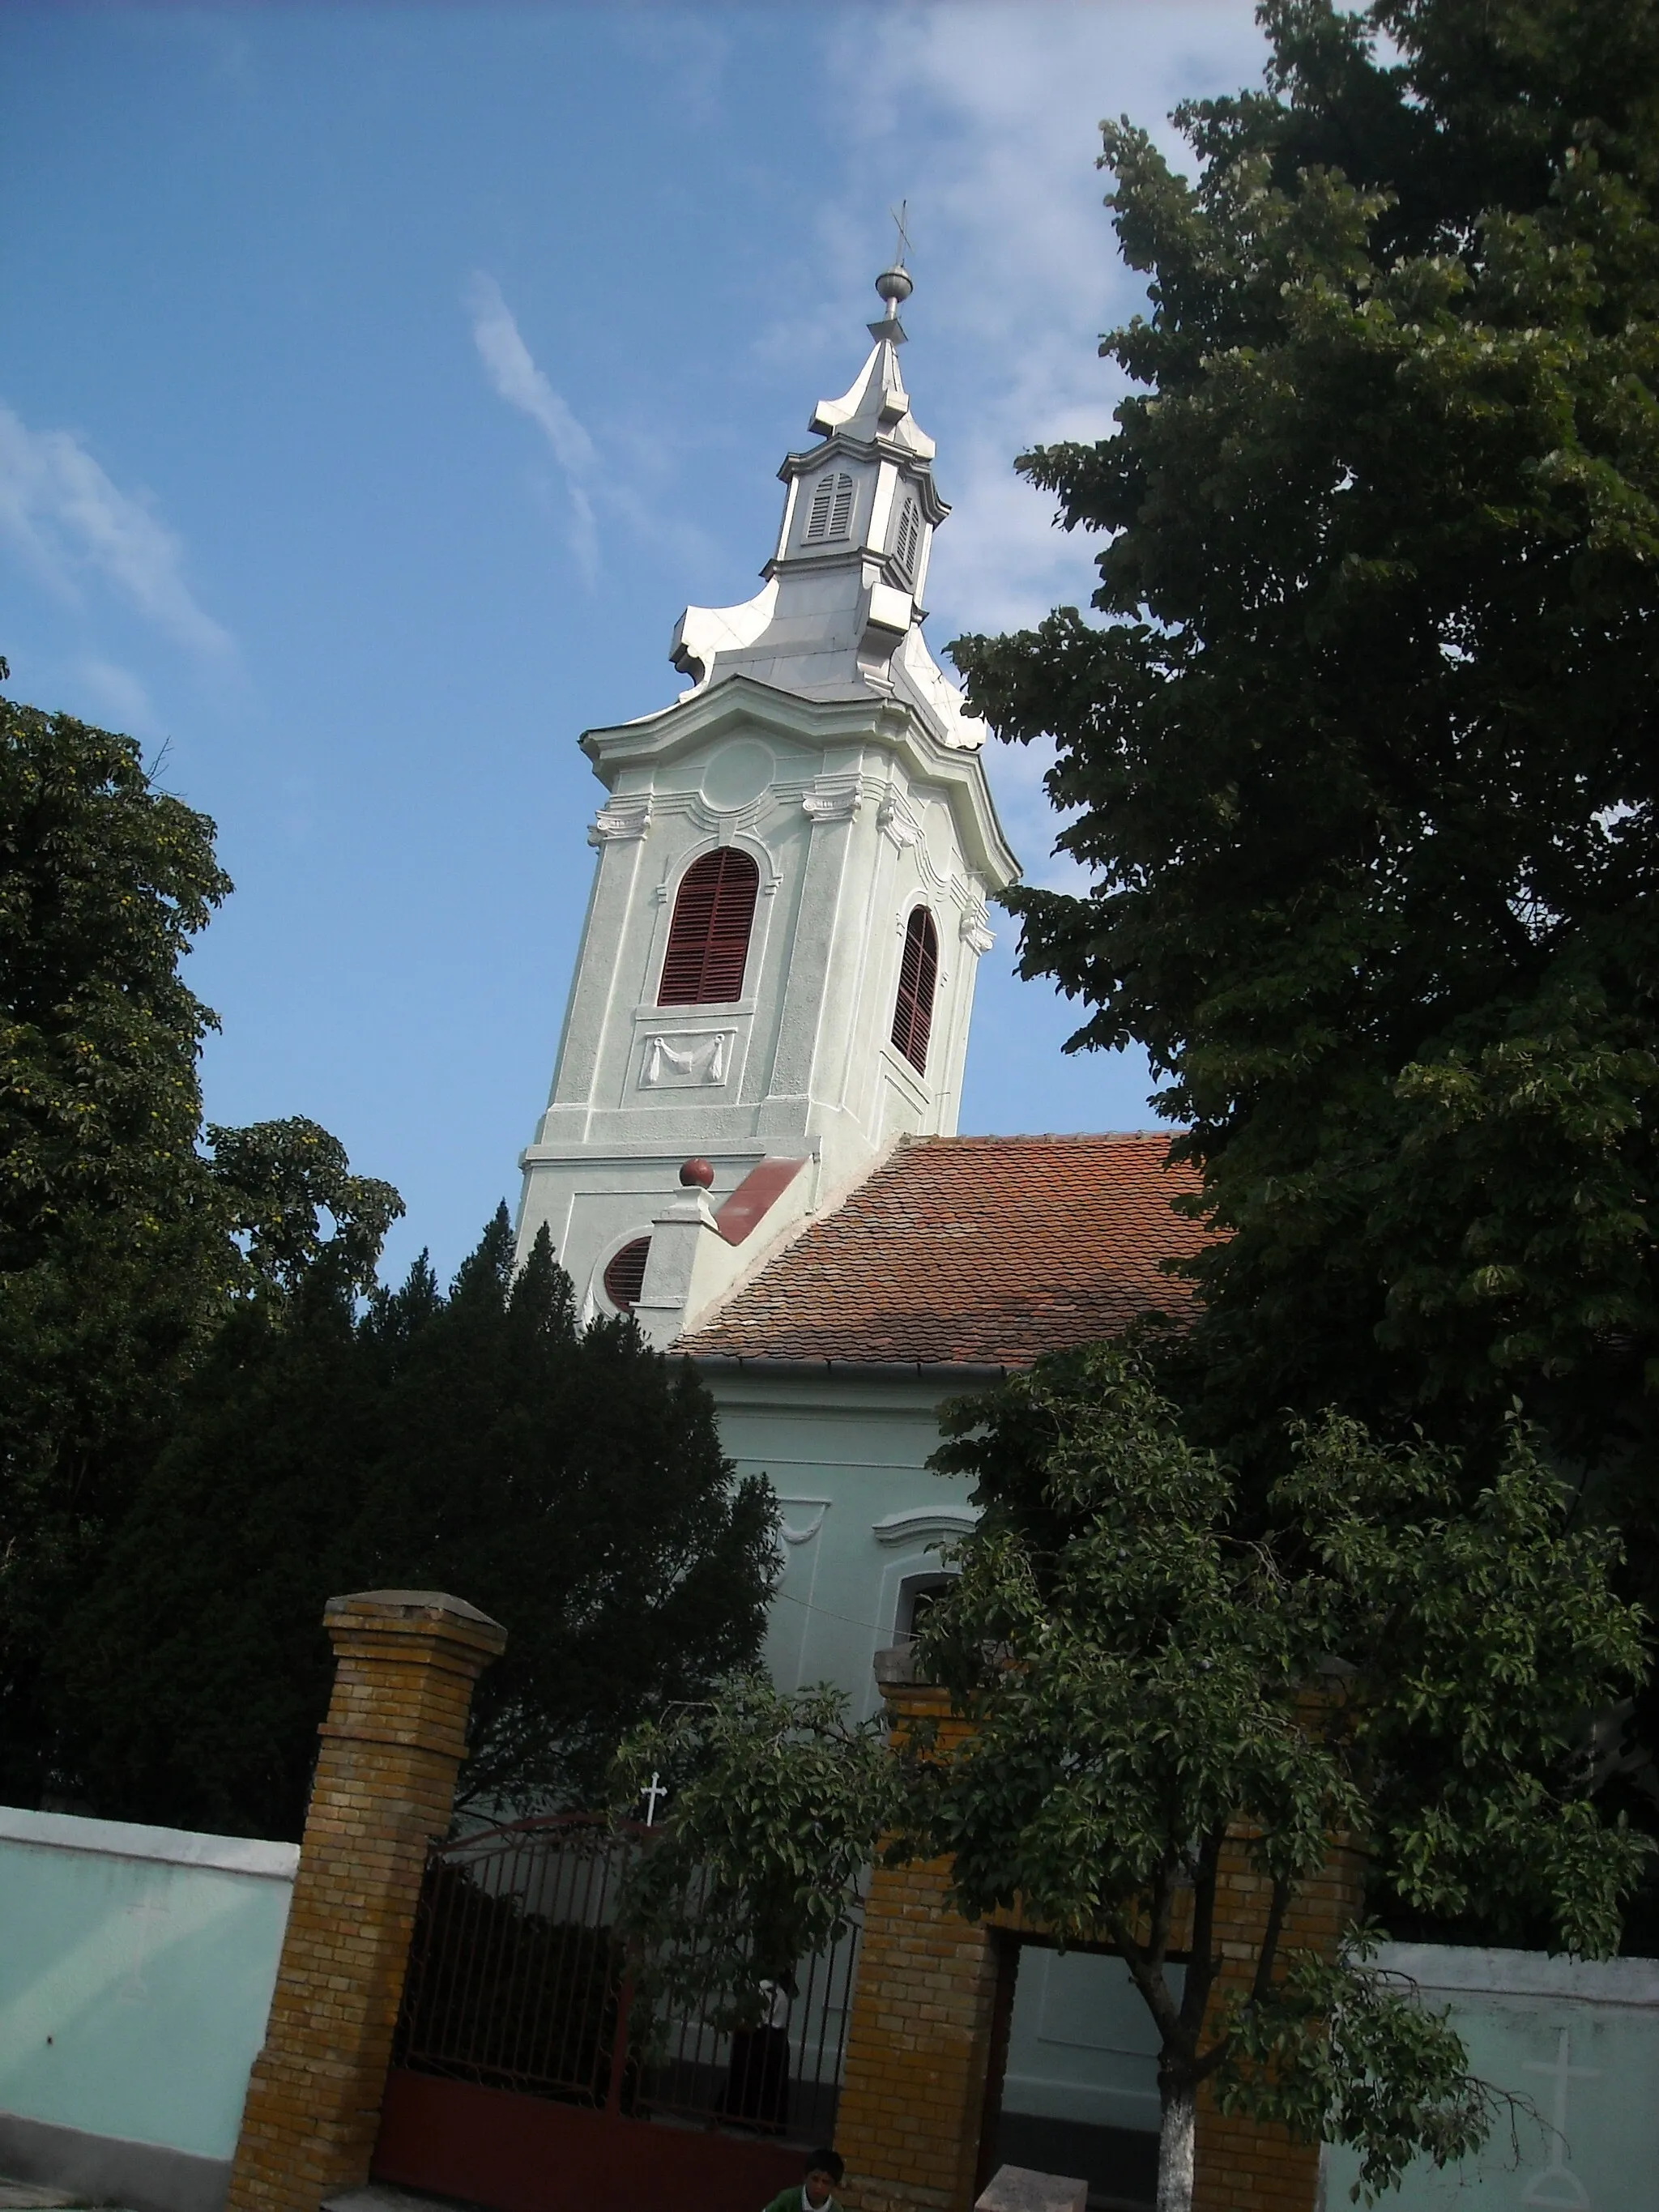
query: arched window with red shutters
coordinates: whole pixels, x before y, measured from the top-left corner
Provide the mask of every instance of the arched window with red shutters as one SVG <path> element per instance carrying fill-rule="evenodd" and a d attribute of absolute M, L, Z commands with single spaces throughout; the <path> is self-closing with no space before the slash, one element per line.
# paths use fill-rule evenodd
<path fill-rule="evenodd" d="M 911 912 L 907 929 L 890 1041 L 919 1073 L 925 1075 L 938 965 L 937 936 L 932 916 L 925 907 L 919 906 Z"/>
<path fill-rule="evenodd" d="M 684 872 L 676 899 L 659 993 L 659 1006 L 680 1006 L 733 1001 L 742 996 L 749 943 L 759 883 L 757 860 L 739 848 L 726 845 L 702 856 Z"/>

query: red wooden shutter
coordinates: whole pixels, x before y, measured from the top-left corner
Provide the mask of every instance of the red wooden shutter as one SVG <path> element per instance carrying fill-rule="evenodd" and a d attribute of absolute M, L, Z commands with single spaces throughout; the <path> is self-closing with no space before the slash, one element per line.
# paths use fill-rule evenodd
<path fill-rule="evenodd" d="M 919 906 L 911 914 L 907 930 L 891 1035 L 892 1042 L 919 1073 L 925 1074 L 938 964 L 937 937 L 932 918 L 927 908 Z"/>
<path fill-rule="evenodd" d="M 645 1237 L 630 1242 L 614 1255 L 604 1271 L 603 1281 L 605 1292 L 612 1305 L 622 1312 L 632 1312 L 641 1292 L 651 1240 Z"/>
<path fill-rule="evenodd" d="M 758 889 L 758 866 L 752 857 L 737 847 L 723 847 L 696 861 L 683 877 L 675 904 L 657 1003 L 666 1006 L 728 1002 L 741 998 L 750 929 Z"/>

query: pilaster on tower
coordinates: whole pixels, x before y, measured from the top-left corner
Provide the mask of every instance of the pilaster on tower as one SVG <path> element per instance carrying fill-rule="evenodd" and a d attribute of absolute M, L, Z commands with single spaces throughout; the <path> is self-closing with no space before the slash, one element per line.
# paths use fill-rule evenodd
<path fill-rule="evenodd" d="M 675 628 L 670 658 L 692 684 L 672 706 L 627 725 L 587 731 L 580 740 L 607 794 L 588 833 L 599 860 L 549 1105 L 522 1162 L 521 1249 L 545 1221 L 585 1310 L 633 1310 L 654 1341 L 666 1343 L 711 1312 L 817 1211 L 860 1181 L 901 1135 L 954 1133 L 977 958 L 990 944 L 985 903 L 1018 873 L 995 816 L 981 757 L 986 730 L 927 653 L 922 600 L 933 533 L 950 514 L 933 480 L 933 441 L 916 424 L 897 362 L 909 274 L 897 266 L 877 280 L 886 313 L 870 326 L 872 348 L 849 390 L 813 409 L 814 445 L 785 458 L 781 525 L 755 598 L 726 609 L 688 608 Z"/>

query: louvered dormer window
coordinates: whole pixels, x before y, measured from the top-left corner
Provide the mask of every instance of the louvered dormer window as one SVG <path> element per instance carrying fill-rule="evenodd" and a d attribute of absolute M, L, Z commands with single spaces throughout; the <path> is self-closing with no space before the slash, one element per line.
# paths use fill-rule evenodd
<path fill-rule="evenodd" d="M 914 497 L 907 497 L 902 505 L 893 544 L 894 557 L 908 580 L 914 579 L 916 556 L 920 541 L 921 520 L 919 503 Z"/>
<path fill-rule="evenodd" d="M 854 494 L 853 478 L 848 473 L 831 471 L 820 477 L 813 491 L 804 540 L 808 545 L 847 538 L 850 529 Z"/>
<path fill-rule="evenodd" d="M 758 866 L 742 848 L 727 846 L 702 856 L 684 872 L 676 899 L 659 993 L 659 1006 L 730 1002 L 742 997 L 749 942 L 759 882 Z"/>
<path fill-rule="evenodd" d="M 937 936 L 931 915 L 924 906 L 913 910 L 908 924 L 890 1040 L 919 1073 L 925 1075 L 938 965 Z"/>
<path fill-rule="evenodd" d="M 641 1294 L 650 1246 L 650 1237 L 640 1237 L 630 1242 L 616 1253 L 605 1267 L 602 1279 L 606 1298 L 619 1313 L 632 1313 Z"/>

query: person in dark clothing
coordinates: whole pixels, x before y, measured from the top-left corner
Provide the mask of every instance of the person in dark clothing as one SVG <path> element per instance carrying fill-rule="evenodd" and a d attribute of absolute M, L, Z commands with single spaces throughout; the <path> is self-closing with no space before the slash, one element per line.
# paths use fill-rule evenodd
<path fill-rule="evenodd" d="M 784 1983 L 767 1980 L 758 1985 L 764 2014 L 757 2026 L 735 2030 L 731 2038 L 727 2079 L 721 2103 L 722 2114 L 730 2121 L 765 2132 L 781 2132 L 787 2121 L 791 2056 L 787 2031 L 792 1993 Z"/>

